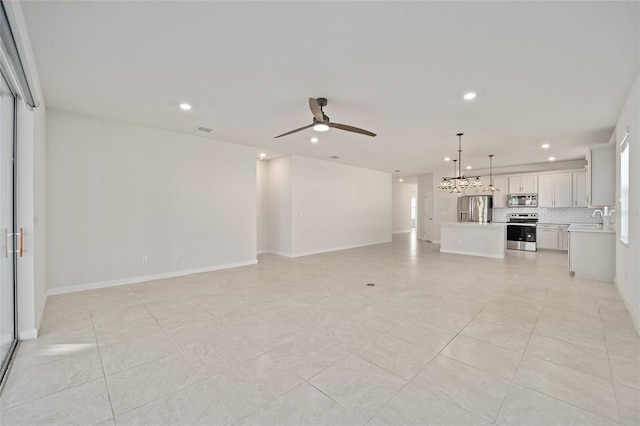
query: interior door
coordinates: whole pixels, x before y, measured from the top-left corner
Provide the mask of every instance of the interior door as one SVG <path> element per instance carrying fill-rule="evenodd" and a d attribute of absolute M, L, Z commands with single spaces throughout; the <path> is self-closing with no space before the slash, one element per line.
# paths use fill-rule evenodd
<path fill-rule="evenodd" d="M 15 199 L 14 194 L 15 171 L 14 167 L 15 151 L 14 133 L 15 127 L 15 98 L 8 85 L 0 73 L 0 230 L 2 234 L 0 238 L 2 246 L 0 254 L 0 382 L 5 373 L 9 358 L 17 340 L 16 330 L 15 291 L 15 244 L 16 240 L 14 214 Z"/>
<path fill-rule="evenodd" d="M 428 190 L 424 192 L 424 240 L 431 242 L 433 239 L 433 190 Z"/>

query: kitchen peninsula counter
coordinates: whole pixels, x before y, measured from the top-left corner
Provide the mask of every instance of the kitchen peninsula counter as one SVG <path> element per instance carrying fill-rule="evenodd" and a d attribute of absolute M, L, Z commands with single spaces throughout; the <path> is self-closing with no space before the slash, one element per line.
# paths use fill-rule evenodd
<path fill-rule="evenodd" d="M 495 258 L 504 258 L 506 251 L 506 223 L 480 223 L 458 222 L 442 222 L 438 224 L 441 226 L 441 244 L 440 251 L 444 253 L 448 253 Z"/>

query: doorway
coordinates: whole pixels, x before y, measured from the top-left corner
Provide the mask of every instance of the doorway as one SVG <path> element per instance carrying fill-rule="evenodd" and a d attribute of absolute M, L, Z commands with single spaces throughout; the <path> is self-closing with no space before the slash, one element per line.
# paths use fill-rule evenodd
<path fill-rule="evenodd" d="M 19 249 L 20 235 L 16 235 L 15 218 L 15 178 L 16 174 L 15 163 L 16 144 L 15 133 L 15 115 L 16 99 L 4 77 L 0 73 L 0 229 L 4 235 L 1 237 L 2 247 L 0 254 L 0 384 L 5 374 L 9 361 L 17 343 L 16 288 L 16 253 Z"/>
<path fill-rule="evenodd" d="M 410 215 L 410 227 L 412 231 L 415 231 L 417 226 L 417 195 L 416 191 L 411 193 Z"/>

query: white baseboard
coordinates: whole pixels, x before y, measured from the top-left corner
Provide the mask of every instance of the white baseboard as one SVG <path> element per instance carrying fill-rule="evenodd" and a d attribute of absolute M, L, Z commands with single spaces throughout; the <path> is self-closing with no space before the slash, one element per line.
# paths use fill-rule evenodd
<path fill-rule="evenodd" d="M 640 319 L 635 313 L 631 306 L 627 301 L 626 298 L 620 288 L 616 277 L 614 277 L 613 281 L 616 288 L 623 301 L 628 312 L 630 316 L 638 334 L 640 334 Z"/>
<path fill-rule="evenodd" d="M 294 257 L 291 253 L 281 252 L 276 250 L 272 250 L 266 249 L 267 250 L 263 250 L 263 254 L 272 254 L 285 257 L 290 257 L 288 258 Z"/>
<path fill-rule="evenodd" d="M 311 255 L 318 254 L 326 253 L 336 251 L 345 250 L 379 244 L 388 243 L 392 242 L 392 240 L 387 240 L 383 241 L 356 245 L 339 247 L 318 250 L 306 252 L 297 253 L 293 253 L 283 252 L 275 250 L 264 250 L 265 253 L 273 254 L 284 257 L 293 258 Z"/>
<path fill-rule="evenodd" d="M 134 277 L 107 281 L 98 282 L 48 289 L 47 294 L 48 296 L 96 289 L 131 284 L 142 282 L 188 275 L 219 270 L 258 264 L 257 259 L 247 261 L 217 265 L 208 267 L 151 275 Z"/>
<path fill-rule="evenodd" d="M 0 345 L 3 347 L 13 341 L 14 337 L 12 332 L 11 334 L 5 335 L 0 336 Z"/>
<path fill-rule="evenodd" d="M 409 230 L 405 230 L 397 231 L 392 232 L 392 234 L 394 234 L 409 233 L 413 231 L 410 228 Z"/>
<path fill-rule="evenodd" d="M 385 241 L 374 242 L 363 244 L 349 246 L 337 247 L 306 252 L 296 253 L 290 255 L 289 257 L 299 257 L 311 255 L 324 253 L 351 249 L 369 246 L 372 245 L 387 243 L 391 243 L 393 240 L 383 240 Z"/>
<path fill-rule="evenodd" d="M 263 249 L 261 250 L 257 250 L 257 254 L 265 254 L 269 253 L 269 250 L 267 249 Z"/>
<path fill-rule="evenodd" d="M 36 339 L 38 335 L 38 330 L 35 328 L 32 329 L 19 332 L 19 339 L 20 341 L 31 340 Z"/>
<path fill-rule="evenodd" d="M 455 254 L 466 255 L 470 256 L 485 257 L 501 259 L 505 258 L 504 257 L 504 255 L 494 255 L 483 253 L 472 252 L 453 250 L 446 250 L 440 249 L 440 252 L 444 253 Z"/>

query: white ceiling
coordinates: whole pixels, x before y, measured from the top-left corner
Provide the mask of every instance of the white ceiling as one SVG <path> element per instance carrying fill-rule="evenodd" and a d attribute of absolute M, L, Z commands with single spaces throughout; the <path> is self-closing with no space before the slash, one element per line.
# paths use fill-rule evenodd
<path fill-rule="evenodd" d="M 385 171 L 401 169 L 406 176 L 443 167 L 443 157 L 457 154 L 457 132 L 463 132 L 463 164 L 486 169 L 489 153 L 495 154 L 494 166 L 543 162 L 552 154 L 559 160 L 582 158 L 587 145 L 608 141 L 629 90 L 640 69 L 640 2 L 617 2 L 145 2 L 28 2 L 22 3 L 48 107 L 163 128 L 257 147 L 271 157 L 289 153 L 324 159 L 332 155 L 340 156 L 339 162 Z M 278 139 L 273 136 L 312 123 L 307 97 L 327 97 L 330 103 L 324 110 L 333 121 L 378 132 L 376 139 L 333 129 L 319 135 L 320 143 L 311 145 L 312 129 Z M 471 89 L 479 94 L 473 102 L 462 101 L 462 95 Z M 194 131 L 200 124 L 217 129 L 209 135 Z M 177 107 L 182 100 L 194 105 L 188 114 Z M 544 141 L 553 145 L 547 152 L 539 148 Z"/>

